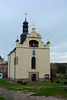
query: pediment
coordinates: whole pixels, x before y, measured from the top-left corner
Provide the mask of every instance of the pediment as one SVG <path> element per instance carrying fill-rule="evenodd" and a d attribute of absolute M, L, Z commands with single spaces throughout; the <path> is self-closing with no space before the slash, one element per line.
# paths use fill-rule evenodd
<path fill-rule="evenodd" d="M 37 34 L 37 31 L 36 33 L 35 28 L 33 28 L 31 33 L 28 35 L 26 36 L 33 37 L 41 37 L 41 35 Z"/>

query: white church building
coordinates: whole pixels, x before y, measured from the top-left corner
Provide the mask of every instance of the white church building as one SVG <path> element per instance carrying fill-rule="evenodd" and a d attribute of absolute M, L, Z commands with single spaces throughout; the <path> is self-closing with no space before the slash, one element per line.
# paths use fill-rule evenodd
<path fill-rule="evenodd" d="M 36 32 L 34 27 L 33 26 L 32 31 L 29 35 L 28 30 L 28 23 L 26 18 L 25 16 L 25 21 L 23 23 L 23 32 L 20 36 L 20 42 L 17 38 L 16 42 L 16 46 L 8 55 L 8 79 L 11 80 L 16 81 L 20 80 L 25 81 L 45 81 L 50 80 L 50 43 L 48 40 L 47 42 L 44 46 L 44 44 L 41 40 L 41 35 L 37 34 L 37 32 Z"/>

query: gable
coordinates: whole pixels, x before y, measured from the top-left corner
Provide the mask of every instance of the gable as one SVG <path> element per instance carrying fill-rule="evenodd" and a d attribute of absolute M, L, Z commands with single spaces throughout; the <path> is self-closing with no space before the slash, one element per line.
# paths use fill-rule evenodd
<path fill-rule="evenodd" d="M 27 37 L 31 37 L 32 39 L 32 37 L 41 38 L 41 35 L 37 34 L 35 30 L 35 28 L 33 28 L 31 34 L 27 34 Z"/>

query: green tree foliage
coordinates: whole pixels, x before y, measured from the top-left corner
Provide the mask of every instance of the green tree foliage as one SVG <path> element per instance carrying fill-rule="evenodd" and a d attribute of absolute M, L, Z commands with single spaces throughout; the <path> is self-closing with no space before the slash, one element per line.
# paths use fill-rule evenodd
<path fill-rule="evenodd" d="M 65 78 L 67 79 L 67 74 L 65 74 Z"/>
<path fill-rule="evenodd" d="M 66 67 L 61 65 L 58 65 L 57 68 L 57 73 L 64 74 L 66 74 Z"/>

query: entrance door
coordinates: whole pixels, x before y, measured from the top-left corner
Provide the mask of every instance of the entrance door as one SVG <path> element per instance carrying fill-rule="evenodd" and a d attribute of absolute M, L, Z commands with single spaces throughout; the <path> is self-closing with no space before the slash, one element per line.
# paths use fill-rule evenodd
<path fill-rule="evenodd" d="M 32 81 L 36 81 L 36 74 L 32 74 Z"/>

